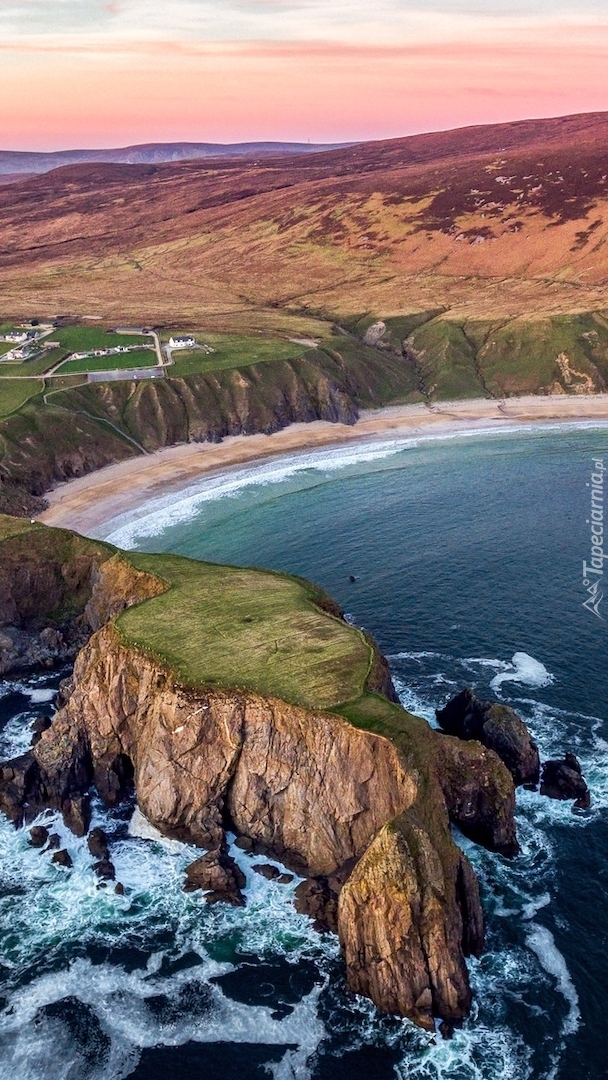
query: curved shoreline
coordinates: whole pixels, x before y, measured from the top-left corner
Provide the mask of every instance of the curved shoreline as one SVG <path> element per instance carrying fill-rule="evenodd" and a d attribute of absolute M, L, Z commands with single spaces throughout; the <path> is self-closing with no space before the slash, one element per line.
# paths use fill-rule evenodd
<path fill-rule="evenodd" d="M 49 506 L 37 519 L 48 525 L 73 529 L 87 536 L 100 536 L 105 523 L 127 514 L 134 514 L 153 499 L 179 492 L 204 475 L 218 475 L 240 465 L 256 463 L 287 454 L 359 443 L 372 444 L 380 439 L 433 438 L 507 430 L 513 426 L 584 423 L 590 421 L 608 421 L 608 394 L 559 397 L 529 396 L 498 401 L 482 399 L 426 405 L 393 406 L 361 412 L 358 422 L 352 426 L 321 421 L 293 424 L 273 434 L 227 436 L 221 443 L 190 443 L 164 448 L 152 454 L 125 461 L 61 484 L 47 494 Z"/>

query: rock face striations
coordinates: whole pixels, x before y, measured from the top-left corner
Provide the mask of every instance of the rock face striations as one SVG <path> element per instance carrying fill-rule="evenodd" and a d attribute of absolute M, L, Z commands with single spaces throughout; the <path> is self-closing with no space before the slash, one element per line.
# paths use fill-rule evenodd
<path fill-rule="evenodd" d="M 508 855 L 516 853 L 513 780 L 492 749 L 437 733 L 377 692 L 391 693 L 386 666 L 370 641 L 339 618 L 336 608 L 304 583 L 251 571 L 250 592 L 243 595 L 243 576 L 239 576 L 238 617 L 248 633 L 260 621 L 260 641 L 266 642 L 271 629 L 264 603 L 285 585 L 294 605 L 291 615 L 302 640 L 302 674 L 315 679 L 321 707 L 311 706 L 301 680 L 282 698 L 268 691 L 268 664 L 259 667 L 257 688 L 245 684 L 249 655 L 241 651 L 237 666 L 243 681 L 220 682 L 213 666 L 213 638 L 206 638 L 207 608 L 199 604 L 199 620 L 186 640 L 196 639 L 197 678 L 188 679 L 144 640 L 144 630 L 177 604 L 178 574 L 199 574 L 201 598 L 209 575 L 217 593 L 223 569 L 162 557 L 130 557 L 108 552 L 108 558 L 90 568 L 81 616 L 94 631 L 80 652 L 60 710 L 26 755 L 0 766 L 0 807 L 18 824 L 48 805 L 62 810 L 70 823 L 86 830 L 86 799 L 93 786 L 107 804 L 115 804 L 134 785 L 139 808 L 166 835 L 200 845 L 207 853 L 189 867 L 187 888 L 208 890 L 207 899 L 241 904 L 243 880 L 226 850 L 225 831 L 236 832 L 244 849 L 264 850 L 310 880 L 301 895 L 313 898 L 317 920 L 338 930 L 351 990 L 369 996 L 378 1006 L 432 1030 L 436 1016 L 453 1023 L 466 1016 L 472 1003 L 465 958 L 483 948 L 483 920 L 476 879 L 468 860 L 451 838 L 450 820 L 488 847 Z M 334 682 L 344 696 L 344 670 L 337 670 L 337 640 L 368 661 L 350 687 L 347 704 L 332 703 L 330 690 Z M 315 637 L 309 658 L 305 659 L 303 629 Z M 137 623 L 118 614 L 128 606 Z M 56 530 L 43 530 L 52 548 Z M 130 637 L 136 624 L 141 640 Z M 223 604 L 235 595 L 225 591 Z"/>

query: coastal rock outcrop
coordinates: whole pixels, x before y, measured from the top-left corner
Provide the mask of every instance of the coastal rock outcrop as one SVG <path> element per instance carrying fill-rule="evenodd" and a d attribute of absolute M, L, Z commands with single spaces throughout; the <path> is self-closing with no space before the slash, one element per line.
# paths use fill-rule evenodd
<path fill-rule="evenodd" d="M 519 852 L 514 815 L 515 811 L 515 790 L 511 775 L 496 753 L 477 742 L 462 742 L 457 739 L 445 736 L 437 739 L 435 769 L 443 793 L 450 818 L 470 840 L 507 857 L 513 857 Z"/>
<path fill-rule="evenodd" d="M 486 747 L 495 751 L 510 771 L 516 785 L 538 785 L 540 764 L 538 748 L 520 717 L 508 706 L 487 700 L 478 699 L 472 689 L 467 688 L 447 703 L 445 707 L 436 711 L 437 720 L 445 732 L 464 740 L 478 740 Z"/>
<path fill-rule="evenodd" d="M 244 906 L 245 900 L 242 891 L 246 883 L 245 876 L 228 852 L 224 841 L 220 847 L 207 853 L 186 868 L 186 880 L 183 890 L 190 892 L 200 889 L 206 892 L 206 903 L 226 902 L 234 906 Z"/>
<path fill-rule="evenodd" d="M 540 793 L 550 798 L 564 801 L 575 800 L 575 808 L 586 810 L 591 806 L 590 792 L 583 776 L 579 761 L 573 753 L 567 751 L 563 760 L 550 760 L 543 764 Z"/>
<path fill-rule="evenodd" d="M 132 780 L 142 812 L 162 833 L 212 849 L 188 869 L 189 886 L 210 889 L 212 901 L 225 897 L 239 903 L 240 881 L 223 858 L 226 826 L 311 879 L 303 906 L 323 926 L 338 930 L 347 962 L 349 986 L 370 996 L 380 1008 L 407 1016 L 429 1028 L 433 1014 L 450 1021 L 465 1017 L 471 1004 L 465 955 L 479 952 L 483 938 L 483 921 L 475 875 L 450 836 L 449 817 L 492 848 L 511 855 L 516 849 L 512 812 L 513 786 L 509 773 L 492 751 L 426 730 L 434 758 L 422 783 L 420 769 L 387 738 L 356 728 L 332 713 L 316 712 L 244 691 L 183 688 L 156 660 L 125 644 L 112 623 L 95 633 L 76 661 L 71 696 L 17 770 L 19 784 L 0 783 L 0 797 L 15 819 L 44 805 L 64 806 L 95 783 L 104 800 L 114 803 Z"/>
<path fill-rule="evenodd" d="M 338 908 L 339 933 L 347 964 L 347 982 L 350 989 L 371 999 L 389 1012 L 408 1017 L 429 1030 L 434 1030 L 434 1016 L 439 1015 L 446 1020 L 458 1020 L 467 1015 L 472 1000 L 465 966 L 461 962 L 463 948 L 479 956 L 483 947 L 483 933 L 476 879 L 466 857 L 451 845 L 441 844 L 405 814 L 385 826 L 369 846 L 340 893 Z M 446 921 L 444 911 L 450 910 L 452 917 Z"/>
<path fill-rule="evenodd" d="M 92 633 L 128 606 L 164 590 L 165 585 L 153 575 L 141 573 L 109 547 L 64 531 L 35 527 L 27 530 L 27 540 L 16 528 L 15 535 L 2 539 L 2 557 L 0 561 L 0 676 L 24 669 L 50 668 L 73 659 Z"/>

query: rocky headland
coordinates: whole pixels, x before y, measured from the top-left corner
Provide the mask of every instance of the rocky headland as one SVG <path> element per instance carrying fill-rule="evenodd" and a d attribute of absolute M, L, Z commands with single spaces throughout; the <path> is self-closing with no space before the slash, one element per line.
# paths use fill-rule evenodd
<path fill-rule="evenodd" d="M 478 705 L 469 696 L 464 703 L 477 719 L 465 738 L 440 733 L 398 706 L 385 660 L 371 639 L 345 622 L 335 603 L 307 583 L 284 575 L 214 566 L 175 557 L 126 554 L 70 533 L 0 517 L 0 658 L 5 672 L 39 664 L 38 643 L 44 639 L 47 665 L 77 652 L 72 676 L 63 686 L 54 719 L 38 724 L 30 751 L 0 766 L 0 808 L 19 826 L 48 806 L 61 811 L 68 825 L 81 836 L 88 832 L 92 790 L 109 806 L 135 793 L 139 810 L 164 835 L 199 845 L 202 857 L 189 867 L 186 888 L 202 888 L 209 902 L 243 903 L 242 876 L 227 852 L 226 832 L 235 833 L 242 848 L 266 853 L 306 879 L 297 891 L 299 908 L 340 936 L 350 990 L 370 997 L 378 1007 L 432 1029 L 437 1017 L 452 1025 L 467 1016 L 472 1002 L 465 957 L 482 952 L 484 932 L 478 885 L 471 864 L 452 838 L 451 824 L 502 856 L 516 855 L 513 732 L 529 755 L 533 752 L 513 718 Z M 114 880 L 106 843 L 92 832 L 88 843 L 104 885 Z M 529 768 L 515 782 L 532 779 Z"/>

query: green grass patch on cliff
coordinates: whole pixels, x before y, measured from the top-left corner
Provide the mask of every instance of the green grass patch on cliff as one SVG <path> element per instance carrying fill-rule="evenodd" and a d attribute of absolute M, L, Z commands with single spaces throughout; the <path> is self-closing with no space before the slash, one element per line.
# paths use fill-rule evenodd
<path fill-rule="evenodd" d="M 31 523 L 29 519 L 17 518 L 0 513 L 0 543 L 13 536 L 21 535 L 30 532 L 36 528 L 41 528 L 41 526 L 37 526 Z"/>
<path fill-rule="evenodd" d="M 0 417 L 6 417 L 18 410 L 31 398 L 42 392 L 42 382 L 37 379 L 30 379 L 24 378 L 14 379 L 0 378 Z"/>
<path fill-rule="evenodd" d="M 206 333 L 202 335 L 197 335 L 198 341 L 211 348 L 214 352 L 207 352 L 201 348 L 184 350 L 172 350 L 173 363 L 168 370 L 168 374 L 175 377 L 204 372 L 250 366 L 269 361 L 294 359 L 303 355 L 308 346 L 295 343 L 284 339 L 254 335 L 239 335 Z"/>
<path fill-rule="evenodd" d="M 359 631 L 317 606 L 325 600 L 309 583 L 279 573 L 194 562 L 177 556 L 131 554 L 127 557 L 139 569 L 154 573 L 169 583 L 170 588 L 163 594 L 125 611 L 116 622 L 124 640 L 161 658 L 183 684 L 231 687 L 254 691 L 310 708 L 324 709 L 362 695 L 372 659 L 372 649 Z"/>

